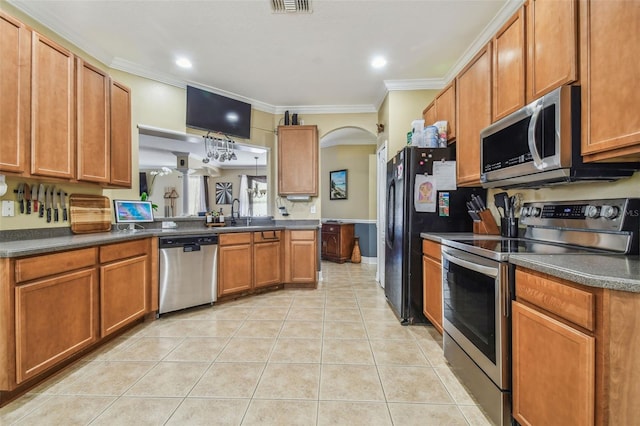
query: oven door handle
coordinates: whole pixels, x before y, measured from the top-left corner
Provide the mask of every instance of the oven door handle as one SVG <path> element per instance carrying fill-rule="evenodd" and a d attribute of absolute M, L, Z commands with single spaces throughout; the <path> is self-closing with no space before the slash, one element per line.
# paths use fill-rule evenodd
<path fill-rule="evenodd" d="M 498 277 L 499 272 L 498 268 L 495 268 L 482 265 L 476 263 L 471 260 L 466 260 L 462 258 L 459 255 L 454 256 L 443 250 L 442 253 L 443 258 L 448 261 L 470 270 L 489 276 L 494 278 Z"/>

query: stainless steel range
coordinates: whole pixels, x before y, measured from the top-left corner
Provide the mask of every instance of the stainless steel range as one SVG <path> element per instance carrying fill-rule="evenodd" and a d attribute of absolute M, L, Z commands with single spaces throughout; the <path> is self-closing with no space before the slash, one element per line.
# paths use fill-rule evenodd
<path fill-rule="evenodd" d="M 508 263 L 510 257 L 519 254 L 561 255 L 566 254 L 639 254 L 640 199 L 610 199 L 582 201 L 525 203 L 520 212 L 520 222 L 526 226 L 523 238 L 507 238 L 493 237 L 442 241 L 444 355 L 458 376 L 471 392 L 488 415 L 497 425 L 511 424 L 511 358 L 511 301 L 514 297 L 514 266 Z"/>

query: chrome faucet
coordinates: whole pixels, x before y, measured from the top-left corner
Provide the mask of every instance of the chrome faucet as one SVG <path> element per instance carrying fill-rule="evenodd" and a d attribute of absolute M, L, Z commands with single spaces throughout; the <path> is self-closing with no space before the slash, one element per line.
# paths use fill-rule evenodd
<path fill-rule="evenodd" d="M 238 218 L 240 217 L 239 208 L 240 203 L 238 198 L 234 198 L 231 205 L 231 225 L 235 225 L 236 223 L 236 214 L 237 212 Z M 237 201 L 237 210 L 234 209 L 234 206 Z"/>

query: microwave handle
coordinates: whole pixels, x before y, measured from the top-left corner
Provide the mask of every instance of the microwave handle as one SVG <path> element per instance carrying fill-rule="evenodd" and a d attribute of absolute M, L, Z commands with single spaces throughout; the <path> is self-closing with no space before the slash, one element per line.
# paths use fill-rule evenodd
<path fill-rule="evenodd" d="M 535 132 L 536 125 L 540 114 L 543 108 L 543 104 L 541 100 L 533 107 L 534 109 L 528 128 L 528 138 L 527 138 L 529 149 L 532 155 L 533 159 L 533 163 L 536 168 L 540 170 L 544 169 L 546 165 L 544 163 L 536 147 Z"/>

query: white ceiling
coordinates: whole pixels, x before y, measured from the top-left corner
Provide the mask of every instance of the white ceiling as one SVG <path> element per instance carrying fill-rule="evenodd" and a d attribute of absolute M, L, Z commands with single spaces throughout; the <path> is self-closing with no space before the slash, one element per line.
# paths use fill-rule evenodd
<path fill-rule="evenodd" d="M 272 13 L 270 0 L 178 0 L 170 1 L 110 0 L 6 0 L 11 4 L 79 47 L 108 66 L 182 87 L 189 83 L 251 103 L 257 109 L 277 113 L 288 109 L 294 112 L 376 112 L 387 90 L 440 88 L 451 79 L 474 53 L 521 4 L 523 0 L 311 0 L 312 14 Z M 369 64 L 374 55 L 385 55 L 389 63 L 385 69 L 373 70 Z M 194 63 L 191 70 L 179 69 L 174 62 L 178 56 L 186 56 Z"/>

